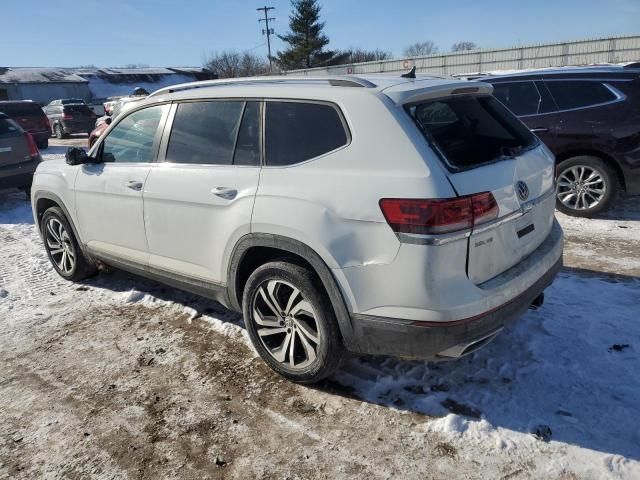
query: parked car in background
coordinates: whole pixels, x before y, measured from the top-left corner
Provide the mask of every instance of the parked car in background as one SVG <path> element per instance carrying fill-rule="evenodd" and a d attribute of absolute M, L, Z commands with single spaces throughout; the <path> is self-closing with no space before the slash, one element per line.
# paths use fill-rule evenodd
<path fill-rule="evenodd" d="M 494 95 L 542 139 L 556 156 L 558 181 L 557 208 L 567 214 L 588 217 L 607 210 L 621 193 L 640 194 L 640 68 L 612 67 L 583 67 L 533 71 L 507 75 L 481 77 L 494 86 Z"/>
<path fill-rule="evenodd" d="M 72 104 L 85 104 L 85 101 L 83 99 L 75 98 L 66 98 L 64 99 L 60 99 L 54 100 L 49 103 L 45 107 L 65 105 Z"/>
<path fill-rule="evenodd" d="M 0 101 L 0 112 L 5 114 L 21 126 L 21 128 L 32 135 L 39 149 L 46 149 L 48 146 L 48 141 L 50 134 L 50 125 L 47 117 L 39 105 L 31 101 Z"/>
<path fill-rule="evenodd" d="M 70 103 L 51 105 L 47 105 L 44 109 L 50 123 L 52 132 L 59 140 L 70 134 L 79 133 L 83 133 L 90 134 L 93 129 L 97 117 L 95 113 L 84 103 Z"/>
<path fill-rule="evenodd" d="M 96 272 L 96 261 L 142 275 L 215 299 L 243 314 L 248 334 L 257 351 L 270 367 L 291 380 L 307 383 L 319 381 L 338 368 L 345 351 L 413 358 L 455 359 L 479 349 L 531 306 L 541 306 L 544 291 L 562 265 L 563 232 L 555 218 L 554 158 L 550 151 L 492 95 L 489 84 L 438 78 L 404 78 L 400 76 L 261 78 L 179 85 L 157 91 L 118 115 L 89 152 L 70 148 L 66 160 L 48 160 L 37 169 L 32 190 L 32 209 L 53 268 L 65 279 L 76 282 Z"/>
<path fill-rule="evenodd" d="M 41 160 L 40 154 L 34 139 L 30 133 L 26 132 L 13 120 L 4 114 L 0 112 L 0 189 L 15 188 L 22 189 L 29 197 L 34 172 Z"/>

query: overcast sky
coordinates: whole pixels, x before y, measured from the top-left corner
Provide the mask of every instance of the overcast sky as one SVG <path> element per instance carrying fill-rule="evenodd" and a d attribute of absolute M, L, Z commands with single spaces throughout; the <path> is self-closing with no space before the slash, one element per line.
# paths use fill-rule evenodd
<path fill-rule="evenodd" d="M 153 66 L 200 66 L 209 52 L 228 49 L 247 50 L 266 55 L 266 42 L 258 22 L 260 13 L 255 10 L 265 2 L 242 0 L 32 0 L 11 1 L 3 0 L 0 9 L 0 27 L 1 31 L 0 66 L 74 66 L 94 64 L 98 66 L 122 66 L 128 64 L 147 64 Z M 640 0 L 541 0 L 524 2 L 515 0 L 438 0 L 366 0 L 320 0 L 325 30 L 331 41 L 330 48 L 364 47 L 371 49 L 379 48 L 400 56 L 405 46 L 417 41 L 431 40 L 446 52 L 455 41 L 468 40 L 487 48 L 625 34 L 640 34 Z M 277 34 L 286 32 L 290 4 L 288 0 L 270 0 L 266 4 L 277 8 L 269 13 L 276 18 L 274 25 Z M 274 50 L 282 48 L 282 42 L 275 38 Z"/>

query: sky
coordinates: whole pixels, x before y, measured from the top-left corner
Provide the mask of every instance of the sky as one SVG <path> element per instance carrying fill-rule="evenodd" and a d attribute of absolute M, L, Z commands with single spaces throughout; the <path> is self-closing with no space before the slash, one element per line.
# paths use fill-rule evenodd
<path fill-rule="evenodd" d="M 226 50 L 250 51 L 266 56 L 267 48 L 256 8 L 266 5 L 276 7 L 270 13 L 276 33 L 286 34 L 291 7 L 288 0 L 0 0 L 0 29 L 3 33 L 0 48 L 0 66 L 57 66 L 66 67 L 92 65 L 107 67 L 141 64 L 153 66 L 201 66 L 210 53 Z M 329 48 L 340 49 L 355 47 L 386 50 L 399 57 L 406 46 L 419 41 L 431 40 L 443 51 L 448 51 L 453 43 L 463 40 L 473 41 L 482 48 L 498 48 L 533 43 L 541 43 L 607 36 L 640 33 L 640 0 L 538 0 L 534 2 L 515 0 L 395 0 L 320 0 L 322 20 L 326 22 L 325 32 L 330 39 Z M 283 48 L 283 43 L 272 36 L 273 52 Z"/>

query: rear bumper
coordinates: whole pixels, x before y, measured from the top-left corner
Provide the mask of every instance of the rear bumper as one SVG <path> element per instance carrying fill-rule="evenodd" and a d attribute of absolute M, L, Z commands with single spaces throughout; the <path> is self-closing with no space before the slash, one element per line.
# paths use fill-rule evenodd
<path fill-rule="evenodd" d="M 470 352 L 494 338 L 504 326 L 520 317 L 553 280 L 562 266 L 562 232 L 558 227 L 553 229 L 547 240 L 529 257 L 496 279 L 491 280 L 482 285 L 489 292 L 499 292 L 499 283 L 506 282 L 511 284 L 531 277 L 526 273 L 538 268 L 542 263 L 547 265 L 543 272 L 537 274 L 536 279 L 520 290 L 516 296 L 501 304 L 476 315 L 451 321 L 424 321 L 412 319 L 403 319 L 361 314 L 351 314 L 354 337 L 358 340 L 358 353 L 386 355 L 405 358 L 430 359 L 441 357 L 454 358 Z"/>

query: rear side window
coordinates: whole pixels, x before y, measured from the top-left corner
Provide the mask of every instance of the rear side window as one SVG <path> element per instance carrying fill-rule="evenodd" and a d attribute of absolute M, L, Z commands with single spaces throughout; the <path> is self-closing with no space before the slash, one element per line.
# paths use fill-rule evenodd
<path fill-rule="evenodd" d="M 166 156 L 166 160 L 175 163 L 198 164 L 231 165 L 233 161 L 235 144 L 237 139 L 246 102 L 240 101 L 212 101 L 208 102 L 183 103 L 178 105 L 173 123 Z"/>
<path fill-rule="evenodd" d="M 488 162 L 518 155 L 522 150 L 534 147 L 538 143 L 532 133 L 498 101 L 493 97 L 460 96 L 447 98 L 423 103 L 410 107 L 409 112 L 428 139 L 444 157 L 449 167 L 458 170 L 468 169 Z"/>
<path fill-rule="evenodd" d="M 348 143 L 348 136 L 342 119 L 335 107 L 329 105 L 314 103 L 267 101 L 266 105 L 265 126 L 265 137 L 266 165 L 279 166 L 291 165 L 305 161 L 332 151 L 343 146 Z"/>
<path fill-rule="evenodd" d="M 10 117 L 23 116 L 40 116 L 44 115 L 42 110 L 40 106 L 34 103 L 28 102 L 22 103 L 0 104 L 0 112 L 4 113 Z"/>
<path fill-rule="evenodd" d="M 610 102 L 618 98 L 615 94 L 601 82 L 572 80 L 571 81 L 560 80 L 556 81 L 546 81 L 545 83 L 553 96 L 560 110 L 580 108 Z"/>

